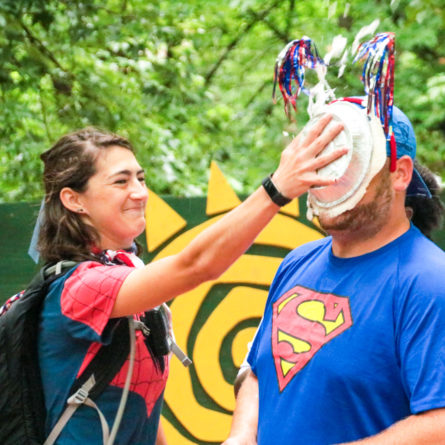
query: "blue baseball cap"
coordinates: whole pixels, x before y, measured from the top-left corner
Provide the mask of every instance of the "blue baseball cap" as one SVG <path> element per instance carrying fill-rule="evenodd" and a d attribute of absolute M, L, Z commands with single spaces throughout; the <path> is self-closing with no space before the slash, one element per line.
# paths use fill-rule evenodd
<path fill-rule="evenodd" d="M 397 107 L 393 105 L 392 120 L 392 128 L 396 143 L 396 157 L 398 159 L 404 155 L 409 155 L 414 161 L 416 154 L 416 140 L 414 130 L 411 123 L 406 115 Z M 407 196 L 419 196 L 428 198 L 432 197 L 431 193 L 418 171 L 414 168 L 412 178 L 407 190 Z M 390 156 L 390 145 L 387 141 L 387 155 Z"/>
<path fill-rule="evenodd" d="M 404 155 L 409 155 L 414 161 L 416 153 L 416 140 L 414 130 L 411 123 L 406 115 L 397 107 L 393 105 L 392 120 L 392 127 L 396 145 L 396 158 L 398 159 Z M 432 197 L 431 192 L 418 171 L 414 167 L 412 178 L 407 190 L 407 196 L 416 196 L 428 198 Z M 354 103 L 363 108 L 367 98 L 363 96 L 354 96 L 338 99 Z M 387 155 L 389 158 L 391 154 L 390 143 L 388 140 L 387 145 Z"/>

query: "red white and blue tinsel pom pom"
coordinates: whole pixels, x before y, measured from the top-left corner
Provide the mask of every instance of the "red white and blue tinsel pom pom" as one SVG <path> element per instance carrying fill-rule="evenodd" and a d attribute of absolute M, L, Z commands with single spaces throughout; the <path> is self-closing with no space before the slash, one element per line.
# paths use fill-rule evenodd
<path fill-rule="evenodd" d="M 353 62 L 365 59 L 362 75 L 361 79 L 365 88 L 365 92 L 368 97 L 368 115 L 373 111 L 380 120 L 386 137 L 390 144 L 391 150 L 391 165 L 390 170 L 394 172 L 396 159 L 396 152 L 395 139 L 392 130 L 392 114 L 394 98 L 394 81 L 395 37 L 394 33 L 388 32 L 378 34 L 372 39 L 363 43 L 358 47 L 356 55 Z"/>
<path fill-rule="evenodd" d="M 288 43 L 278 56 L 275 65 L 274 77 L 273 98 L 275 99 L 276 88 L 277 82 L 284 100 L 284 106 L 287 116 L 290 113 L 289 102 L 296 111 L 296 101 L 301 91 L 308 95 L 310 94 L 309 90 L 304 87 L 305 73 L 306 68 L 314 69 L 318 66 L 325 65 L 324 61 L 319 55 L 316 47 L 310 38 L 305 36 L 299 40 L 294 40 Z"/>
<path fill-rule="evenodd" d="M 395 35 L 391 32 L 384 32 L 376 35 L 370 40 L 359 45 L 353 62 L 361 60 L 365 61 L 361 78 L 367 98 L 367 113 L 376 115 L 380 120 L 386 137 L 391 147 L 391 161 L 390 170 L 394 172 L 396 160 L 396 149 L 395 140 L 392 129 L 392 115 L 394 96 Z M 275 100 L 277 83 L 283 96 L 285 112 L 289 117 L 290 113 L 289 103 L 296 111 L 297 107 L 296 103 L 299 95 L 302 91 L 310 97 L 312 92 L 304 86 L 306 68 L 317 70 L 321 68 L 326 69 L 326 64 L 319 54 L 315 45 L 310 38 L 304 36 L 302 39 L 289 42 L 280 53 L 275 62 L 273 96 Z"/>

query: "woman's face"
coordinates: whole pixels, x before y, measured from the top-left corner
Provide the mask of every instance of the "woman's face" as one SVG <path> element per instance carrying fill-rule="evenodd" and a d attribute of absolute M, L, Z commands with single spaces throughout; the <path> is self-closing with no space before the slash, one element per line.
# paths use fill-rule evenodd
<path fill-rule="evenodd" d="M 117 249 L 130 248 L 134 239 L 145 230 L 145 209 L 148 197 L 148 193 L 143 170 L 131 150 L 118 146 L 112 146 L 101 151 L 96 163 L 96 172 L 88 181 L 86 190 L 79 195 L 79 203 L 82 208 L 82 216 L 85 222 L 93 226 L 97 231 L 100 237 L 100 249 Z"/>

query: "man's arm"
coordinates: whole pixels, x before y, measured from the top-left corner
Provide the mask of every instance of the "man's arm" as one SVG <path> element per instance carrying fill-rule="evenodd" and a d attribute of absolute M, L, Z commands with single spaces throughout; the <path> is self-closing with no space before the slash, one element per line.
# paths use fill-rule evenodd
<path fill-rule="evenodd" d="M 416 415 L 412 415 L 400 421 L 378 434 L 355 442 L 348 442 L 348 445 L 420 445 L 445 445 L 445 408 L 441 408 L 424 412 Z"/>
<path fill-rule="evenodd" d="M 251 369 L 245 358 L 245 364 L 243 363 L 236 377 L 234 384 L 234 390 L 235 398 L 237 398 L 240 389 L 245 380 L 249 374 L 250 369 Z"/>
<path fill-rule="evenodd" d="M 386 429 L 380 433 L 358 441 L 350 442 L 341 445 L 445 445 L 445 408 L 440 408 L 409 416 Z M 241 381 L 236 401 L 236 406 L 232 421 L 232 425 L 230 435 L 223 445 L 257 445 L 256 437 L 258 420 L 258 382 L 256 376 L 248 369 L 238 377 Z"/>
<path fill-rule="evenodd" d="M 257 378 L 251 370 L 247 370 L 241 377 L 243 380 L 238 392 L 236 399 L 236 405 L 232 420 L 232 424 L 229 437 L 222 445 L 257 445 L 258 406 L 259 393 Z"/>
<path fill-rule="evenodd" d="M 161 420 L 159 423 L 156 441 L 156 444 L 154 445 L 168 445 L 166 437 L 162 427 Z"/>

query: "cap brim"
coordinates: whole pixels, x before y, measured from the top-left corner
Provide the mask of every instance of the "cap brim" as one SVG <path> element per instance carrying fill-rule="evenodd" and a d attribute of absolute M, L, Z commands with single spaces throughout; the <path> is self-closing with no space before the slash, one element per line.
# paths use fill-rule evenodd
<path fill-rule="evenodd" d="M 414 168 L 412 178 L 407 190 L 407 196 L 417 196 L 426 198 L 430 198 L 432 197 L 431 193 L 426 184 L 422 178 L 419 172 Z"/>

